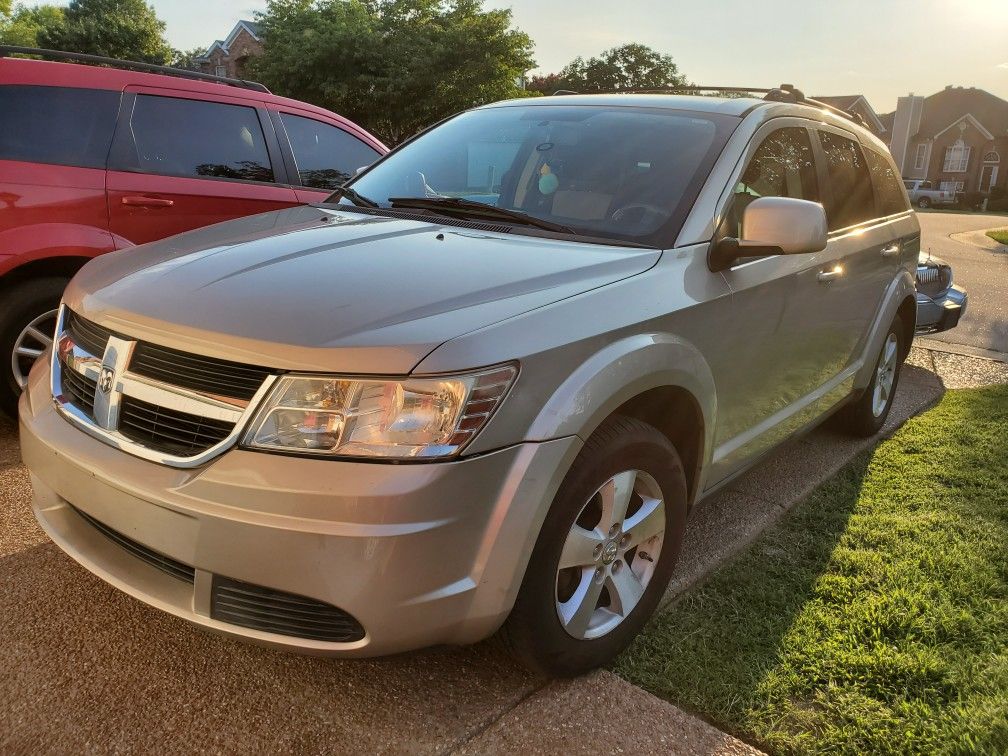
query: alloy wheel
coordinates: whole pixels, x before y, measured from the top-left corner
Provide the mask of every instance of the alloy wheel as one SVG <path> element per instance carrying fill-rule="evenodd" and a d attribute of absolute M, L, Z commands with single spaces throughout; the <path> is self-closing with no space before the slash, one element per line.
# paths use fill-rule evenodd
<path fill-rule="evenodd" d="M 875 417 L 881 417 L 887 406 L 894 387 L 896 371 L 898 366 L 898 340 L 895 333 L 890 332 L 883 347 L 878 366 L 875 381 L 872 405 L 872 410 Z"/>
<path fill-rule="evenodd" d="M 560 558 L 556 581 L 556 610 L 561 623 L 568 634 L 578 639 L 594 639 L 608 634 L 629 615 L 640 601 L 654 573 L 660 556 L 665 530 L 665 505 L 660 488 L 652 476 L 640 470 L 627 470 L 613 476 L 600 486 L 584 505 L 566 539 Z"/>
<path fill-rule="evenodd" d="M 18 386 L 23 390 L 27 384 L 29 371 L 39 357 L 52 343 L 57 316 L 57 310 L 51 310 L 33 319 L 20 333 L 14 343 L 11 359 L 12 374 Z"/>

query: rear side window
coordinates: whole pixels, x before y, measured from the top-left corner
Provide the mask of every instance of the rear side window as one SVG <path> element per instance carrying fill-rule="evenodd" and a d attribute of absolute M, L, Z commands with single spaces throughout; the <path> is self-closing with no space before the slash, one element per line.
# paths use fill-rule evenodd
<path fill-rule="evenodd" d="M 729 236 L 739 236 L 743 211 L 747 205 L 759 197 L 787 197 L 819 202 L 820 198 L 811 143 L 807 129 L 799 127 L 785 127 L 777 130 L 768 135 L 756 150 L 735 188 L 735 192 L 727 214 L 725 232 Z"/>
<path fill-rule="evenodd" d="M 42 86 L 11 85 L 0 87 L 0 159 L 104 169 L 116 122 L 121 93 L 114 91 Z"/>
<path fill-rule="evenodd" d="M 258 114 L 253 107 L 158 96 L 138 95 L 131 118 L 133 145 L 122 158 L 124 164 L 113 166 L 119 169 L 173 176 L 273 182 L 274 176 Z"/>
<path fill-rule="evenodd" d="M 909 209 L 909 203 L 898 176 L 889 160 L 871 149 L 866 149 L 865 154 L 879 204 L 880 215 L 890 215 L 899 213 Z"/>
<path fill-rule="evenodd" d="M 305 186 L 328 190 L 335 190 L 350 178 L 358 168 L 370 165 L 379 156 L 378 152 L 357 138 L 337 127 L 312 119 L 281 112 L 280 117 L 290 140 L 301 183 Z"/>
<path fill-rule="evenodd" d="M 858 224 L 876 216 L 872 186 L 867 167 L 859 145 L 856 141 L 828 132 L 820 131 L 819 133 L 825 155 L 828 179 L 831 185 L 832 203 L 827 209 L 828 229 L 834 230 Z"/>

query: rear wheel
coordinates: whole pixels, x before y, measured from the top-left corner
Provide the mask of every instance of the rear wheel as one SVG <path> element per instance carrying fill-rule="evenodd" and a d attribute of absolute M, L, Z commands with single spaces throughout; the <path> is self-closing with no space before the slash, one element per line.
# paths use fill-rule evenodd
<path fill-rule="evenodd" d="M 515 656 L 533 670 L 553 676 L 573 676 L 604 664 L 625 648 L 655 610 L 668 584 L 682 544 L 686 515 L 686 484 L 679 455 L 663 434 L 641 421 L 617 416 L 606 420 L 586 444 L 557 493 L 534 550 L 516 604 L 500 634 Z"/>
<path fill-rule="evenodd" d="M 898 316 L 890 326 L 877 358 L 871 382 L 859 399 L 843 409 L 838 418 L 842 426 L 853 435 L 864 437 L 872 436 L 882 428 L 891 409 L 897 387 L 904 354 L 902 322 Z"/>
<path fill-rule="evenodd" d="M 51 345 L 55 327 L 58 304 L 68 280 L 60 278 L 42 278 L 21 283 L 3 293 L 4 305 L 0 314 L 0 391 L 0 409 L 12 416 L 16 416 L 18 398 L 27 382 L 28 373 L 41 354 Z"/>

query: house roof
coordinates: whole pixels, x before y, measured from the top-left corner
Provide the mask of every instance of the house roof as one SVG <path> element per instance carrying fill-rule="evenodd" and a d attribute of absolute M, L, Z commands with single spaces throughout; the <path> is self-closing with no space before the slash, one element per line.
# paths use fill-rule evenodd
<path fill-rule="evenodd" d="M 918 137 L 933 138 L 959 122 L 962 118 L 968 115 L 986 131 L 995 136 L 1008 136 L 1008 102 L 981 89 L 960 87 L 947 87 L 925 99 Z"/>
<path fill-rule="evenodd" d="M 198 59 L 203 60 L 209 57 L 215 49 L 221 49 L 227 55 L 230 51 L 230 47 L 243 29 L 247 31 L 254 39 L 260 40 L 261 30 L 261 25 L 256 22 L 248 20 L 239 20 L 232 29 L 224 40 L 216 39 Z"/>
<path fill-rule="evenodd" d="M 889 131 L 891 127 L 891 121 L 889 125 L 884 124 L 863 95 L 859 94 L 852 95 L 832 96 L 815 96 L 814 99 L 841 110 L 849 112 L 856 104 L 861 103 L 867 113 L 870 120 L 874 121 L 878 130 L 883 132 Z"/>
<path fill-rule="evenodd" d="M 887 132 L 891 132 L 894 122 L 896 113 L 895 111 L 887 113 L 879 114 L 879 119 L 883 126 Z"/>

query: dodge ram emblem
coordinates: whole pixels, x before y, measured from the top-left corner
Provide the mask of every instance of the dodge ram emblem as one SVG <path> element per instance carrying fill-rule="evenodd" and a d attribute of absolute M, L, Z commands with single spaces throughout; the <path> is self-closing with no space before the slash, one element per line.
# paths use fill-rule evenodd
<path fill-rule="evenodd" d="M 115 373 L 113 369 L 106 367 L 102 367 L 99 377 L 98 384 L 98 388 L 102 393 L 107 394 L 111 392 L 114 383 Z"/>

